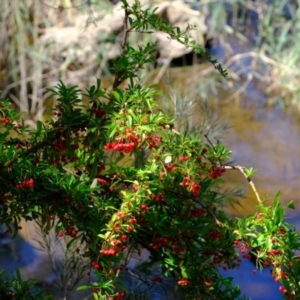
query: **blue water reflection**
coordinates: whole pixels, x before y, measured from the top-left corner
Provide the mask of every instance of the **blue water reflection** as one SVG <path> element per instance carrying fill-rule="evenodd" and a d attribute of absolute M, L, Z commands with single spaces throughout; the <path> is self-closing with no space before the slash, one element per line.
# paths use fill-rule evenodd
<path fill-rule="evenodd" d="M 251 300 L 277 300 L 282 299 L 282 295 L 278 289 L 281 284 L 274 282 L 274 281 L 270 273 L 270 268 L 265 269 L 261 273 L 258 269 L 256 275 L 251 272 L 255 269 L 255 265 L 250 261 L 246 259 L 243 259 L 240 268 L 235 270 L 228 270 L 226 271 L 220 270 L 221 274 L 225 277 L 233 277 L 234 279 L 233 284 L 240 286 L 243 295 L 247 297 L 251 298 Z"/>

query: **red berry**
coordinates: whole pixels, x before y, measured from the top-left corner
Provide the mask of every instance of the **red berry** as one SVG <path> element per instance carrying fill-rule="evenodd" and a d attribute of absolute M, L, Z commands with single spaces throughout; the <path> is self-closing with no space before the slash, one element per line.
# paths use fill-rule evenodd
<path fill-rule="evenodd" d="M 150 280 L 154 283 L 162 283 L 163 281 L 163 279 L 161 277 L 157 276 L 153 278 Z"/>
<path fill-rule="evenodd" d="M 128 237 L 126 234 L 124 234 L 119 238 L 123 241 L 126 241 Z"/>
<path fill-rule="evenodd" d="M 148 211 L 149 209 L 148 205 L 144 203 L 143 204 L 142 203 L 140 207 L 141 211 Z"/>
<path fill-rule="evenodd" d="M 129 220 L 129 224 L 130 223 L 132 224 L 137 223 L 137 219 L 135 218 L 130 218 Z"/>
<path fill-rule="evenodd" d="M 177 281 L 178 285 L 187 286 L 189 284 L 189 280 L 187 279 L 182 279 L 178 281 L 178 283 Z"/>
<path fill-rule="evenodd" d="M 95 269 L 100 269 L 100 266 L 97 261 L 93 261 L 92 263 L 91 261 L 91 267 Z"/>
<path fill-rule="evenodd" d="M 131 226 L 128 226 L 127 230 L 129 233 L 133 231 L 135 229 Z"/>

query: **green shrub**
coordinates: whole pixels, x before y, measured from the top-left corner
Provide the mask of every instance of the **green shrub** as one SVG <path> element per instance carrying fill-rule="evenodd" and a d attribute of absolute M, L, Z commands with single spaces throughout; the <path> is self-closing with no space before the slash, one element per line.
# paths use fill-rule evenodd
<path fill-rule="evenodd" d="M 167 32 L 170 36 L 196 52 L 201 53 L 225 77 L 227 72 L 205 51 L 188 37 L 189 25 L 185 32 L 165 24 L 149 9 L 143 10 L 138 1 L 131 5 L 123 0 L 125 23 L 121 55 L 114 65 L 115 78 L 111 89 L 102 88 L 100 79 L 83 94 L 89 99 L 89 107 L 85 106 L 81 99 L 81 92 L 76 86 L 68 87 L 61 81 L 55 89 L 50 90 L 58 100 L 52 112 L 53 118 L 47 123 L 38 122 L 34 130 L 16 121 L 19 117 L 8 101 L 1 102 L 0 165 L 0 222 L 6 224 L 10 232 L 17 235 L 19 220 L 37 220 L 46 234 L 53 228 L 59 237 L 66 236 L 70 238 L 69 249 L 74 242 L 81 244 L 75 255 L 89 258 L 98 280 L 79 289 L 92 289 L 94 299 L 122 299 L 133 292 L 119 280 L 124 271 L 152 287 L 163 283 L 169 278 L 175 282 L 181 299 L 244 299 L 238 287 L 232 286 L 232 278 L 222 278 L 217 268 L 238 268 L 241 258 L 256 256 L 257 268 L 273 267 L 272 276 L 284 285 L 280 289 L 286 299 L 295 299 L 299 293 L 299 272 L 300 262 L 295 250 L 299 250 L 299 232 L 284 220 L 284 210 L 279 202 L 279 193 L 275 198 L 273 206 L 269 208 L 261 201 L 250 178 L 254 170 L 226 164 L 231 152 L 218 141 L 211 141 L 204 132 L 200 133 L 201 138 L 177 131 L 172 118 L 155 109 L 158 92 L 154 86 L 145 86 L 140 83 L 137 71 L 153 59 L 154 45 L 150 43 L 138 48 L 127 44 L 129 32 L 160 30 Z M 223 173 L 238 170 L 248 180 L 257 196 L 258 204 L 257 213 L 242 219 L 232 219 L 221 209 L 227 198 L 218 192 Z M 143 249 L 147 249 L 151 256 L 139 266 L 140 273 L 131 272 L 127 264 L 134 255 L 139 255 Z"/>

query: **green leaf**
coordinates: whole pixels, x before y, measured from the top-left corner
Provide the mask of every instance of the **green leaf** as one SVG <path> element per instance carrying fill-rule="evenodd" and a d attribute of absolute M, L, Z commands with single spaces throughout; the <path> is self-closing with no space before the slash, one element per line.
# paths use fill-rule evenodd
<path fill-rule="evenodd" d="M 127 115 L 126 119 L 127 118 L 126 124 L 128 127 L 132 127 L 133 125 L 133 120 L 131 115 Z"/>
<path fill-rule="evenodd" d="M 112 96 L 116 99 L 115 100 L 119 101 L 122 97 L 123 96 L 122 92 L 118 89 L 113 90 L 115 91 L 111 91 Z"/>
<path fill-rule="evenodd" d="M 219 178 L 218 179 L 212 180 L 208 185 L 206 188 L 207 189 L 211 189 L 218 186 L 222 183 L 223 183 L 223 179 Z"/>
<path fill-rule="evenodd" d="M 278 207 L 280 196 L 281 198 L 281 191 L 278 191 L 276 195 L 275 196 L 273 203 L 273 208 L 276 209 L 277 205 Z"/>
<path fill-rule="evenodd" d="M 188 278 L 188 274 L 185 268 L 181 268 L 181 274 L 183 278 Z"/>
<path fill-rule="evenodd" d="M 280 205 L 280 203 L 277 207 L 276 211 L 275 212 L 275 224 L 278 225 L 283 221 L 284 211 L 284 210 Z"/>
<path fill-rule="evenodd" d="M 96 188 L 98 184 L 98 182 L 97 178 L 95 178 L 90 186 L 90 188 Z"/>
<path fill-rule="evenodd" d="M 295 209 L 295 206 L 293 200 L 291 201 L 287 204 L 287 207 L 291 209 Z"/>
<path fill-rule="evenodd" d="M 246 168 L 243 170 L 245 174 L 247 177 L 251 177 L 255 174 L 256 170 L 252 168 Z"/>
<path fill-rule="evenodd" d="M 16 276 L 19 282 L 21 282 L 22 281 L 21 276 L 21 275 L 20 271 L 17 267 L 15 271 L 17 276 Z"/>
<path fill-rule="evenodd" d="M 37 123 L 36 127 L 37 125 L 37 135 L 39 135 L 41 133 L 42 129 L 42 125 L 43 125 L 41 121 L 38 120 Z"/>
<path fill-rule="evenodd" d="M 77 287 L 76 291 L 77 290 L 78 291 L 82 290 L 91 289 L 91 286 L 85 285 Z"/>
<path fill-rule="evenodd" d="M 90 174 L 90 179 L 94 179 L 95 175 L 96 176 L 98 169 L 98 162 L 96 161 L 95 160 L 92 166 L 92 168 Z M 94 180 L 93 183 L 94 185 Z"/>
<path fill-rule="evenodd" d="M 103 288 L 107 288 L 112 286 L 113 281 L 111 280 L 106 281 L 104 282 L 105 281 L 100 282 L 100 286 Z"/>
<path fill-rule="evenodd" d="M 130 17 L 128 17 L 130 27 L 131 25 L 132 27 L 133 21 L 134 20 Z"/>

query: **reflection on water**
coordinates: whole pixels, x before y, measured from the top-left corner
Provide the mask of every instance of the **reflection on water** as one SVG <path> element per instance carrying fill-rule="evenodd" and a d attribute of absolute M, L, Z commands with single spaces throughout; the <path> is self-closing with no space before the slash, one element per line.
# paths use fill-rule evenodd
<path fill-rule="evenodd" d="M 19 235 L 15 240 L 12 241 L 11 236 L 2 234 L 0 234 L 0 269 L 4 269 L 8 273 L 13 274 L 16 268 L 24 268 L 30 266 L 34 261 L 37 257 L 36 251 L 35 251 L 30 243 L 26 241 Z"/>
<path fill-rule="evenodd" d="M 239 285 L 241 289 L 243 295 L 247 296 L 253 300 L 278 300 L 282 299 L 282 293 L 279 292 L 278 288 L 281 284 L 274 282 L 270 274 L 270 269 L 265 269 L 261 274 L 258 270 L 256 274 L 251 273 L 255 268 L 252 262 L 243 259 L 241 266 L 239 270 L 235 270 L 221 271 L 224 277 L 234 277 L 234 284 Z"/>
<path fill-rule="evenodd" d="M 299 183 L 300 163 L 298 159 L 300 152 L 300 117 L 292 112 L 284 112 L 279 108 L 255 107 L 247 108 L 243 108 L 239 106 L 231 106 L 230 111 L 225 107 L 221 107 L 221 110 L 229 121 L 231 128 L 223 140 L 228 147 L 233 151 L 233 158 L 237 163 L 248 167 L 252 167 L 257 170 L 254 180 L 259 191 L 262 197 L 272 197 L 276 194 L 278 190 L 282 190 L 282 201 L 286 203 L 293 199 L 296 205 L 300 205 L 300 187 Z"/>
<path fill-rule="evenodd" d="M 72 267 L 72 261 L 69 259 L 68 264 L 64 264 L 66 257 L 63 252 L 65 248 L 65 241 L 61 239 L 60 246 L 54 241 L 49 253 L 44 245 L 44 241 L 40 235 L 35 223 L 22 221 L 21 224 L 23 229 L 19 231 L 18 235 L 15 239 L 11 239 L 12 236 L 0 234 L 0 269 L 4 269 L 6 274 L 15 275 L 15 268 L 20 269 L 21 275 L 23 280 L 34 279 L 39 281 L 38 287 L 48 292 L 48 294 L 53 295 L 53 300 L 63 300 L 61 299 L 76 300 L 83 299 L 87 300 L 92 299 L 91 290 L 76 291 L 77 285 L 84 285 L 88 284 L 91 277 L 89 274 L 89 262 L 86 263 L 88 267 L 84 267 L 82 277 L 78 278 L 79 269 L 82 265 L 79 262 L 85 263 L 84 258 L 77 262 L 77 269 L 70 274 L 70 269 L 68 266 Z M 75 289 L 68 288 L 78 279 Z M 0 233 L 5 232 L 4 226 L 0 226 Z M 53 260 L 52 267 L 48 261 Z M 60 272 L 63 268 L 64 272 Z M 67 253 L 71 253 L 70 257 L 72 256 L 72 252 Z"/>

